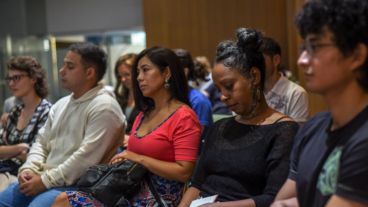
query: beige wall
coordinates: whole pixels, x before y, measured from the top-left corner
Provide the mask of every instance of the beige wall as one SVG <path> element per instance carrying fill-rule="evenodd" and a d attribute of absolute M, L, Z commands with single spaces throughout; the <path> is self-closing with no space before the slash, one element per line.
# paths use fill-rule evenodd
<path fill-rule="evenodd" d="M 204 55 L 213 60 L 217 44 L 222 40 L 234 38 L 235 30 L 240 27 L 251 27 L 264 32 L 266 36 L 272 37 L 280 43 L 283 53 L 283 62 L 295 75 L 303 85 L 303 80 L 297 68 L 296 64 L 298 53 L 299 40 L 294 25 L 294 16 L 303 3 L 303 0 L 195 0 L 143 0 L 143 7 L 144 25 L 147 37 L 147 47 L 158 45 L 171 48 L 184 48 L 190 51 L 193 56 Z M 325 108 L 317 97 L 311 96 L 311 112 L 312 114 Z"/>

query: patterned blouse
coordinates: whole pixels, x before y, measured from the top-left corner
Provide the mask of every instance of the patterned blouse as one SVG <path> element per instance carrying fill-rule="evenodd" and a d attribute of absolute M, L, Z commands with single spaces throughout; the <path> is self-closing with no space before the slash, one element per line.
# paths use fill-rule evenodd
<path fill-rule="evenodd" d="M 0 145 L 13 145 L 21 143 L 27 143 L 31 145 L 34 141 L 37 133 L 40 128 L 44 125 L 47 119 L 49 111 L 51 107 L 51 103 L 46 100 L 47 99 L 42 99 L 40 103 L 36 108 L 34 113 L 29 123 L 25 128 L 21 130 L 17 129 L 17 125 L 18 119 L 24 106 L 23 104 L 19 104 L 12 108 L 11 113 L 10 111 L 6 125 L 0 133 Z M 18 160 L 13 158 L 11 160 L 20 166 L 21 162 Z"/>

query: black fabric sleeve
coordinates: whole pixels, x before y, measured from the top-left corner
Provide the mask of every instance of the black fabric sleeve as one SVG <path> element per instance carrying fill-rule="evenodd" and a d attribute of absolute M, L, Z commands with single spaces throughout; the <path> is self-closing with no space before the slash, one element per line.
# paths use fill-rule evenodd
<path fill-rule="evenodd" d="M 338 180 L 336 192 L 335 194 L 342 197 L 356 201 L 361 203 L 368 204 L 368 139 L 368 128 L 362 130 L 360 134 L 360 139 L 356 140 L 353 136 L 348 142 L 343 150 L 340 161 Z"/>
<path fill-rule="evenodd" d="M 201 153 L 195 167 L 193 175 L 190 182 L 190 186 L 192 187 L 196 187 L 197 189 L 201 189 L 202 182 L 203 184 L 205 180 L 207 175 L 205 170 L 204 165 L 205 156 L 207 156 L 207 152 L 209 147 L 211 144 L 212 139 L 214 139 L 216 134 L 216 129 L 218 125 L 218 123 L 215 123 L 209 128 L 208 129 L 204 139 L 203 150 L 202 148 Z"/>
<path fill-rule="evenodd" d="M 287 177 L 289 168 L 289 162 L 290 152 L 292 147 L 292 143 L 299 126 L 296 122 L 279 122 L 278 130 L 273 139 L 273 143 L 269 153 L 266 160 L 267 160 L 266 185 L 262 195 L 259 195 L 251 198 L 255 201 L 257 207 L 268 207 L 272 202 L 278 191 L 281 187 L 285 181 Z"/>

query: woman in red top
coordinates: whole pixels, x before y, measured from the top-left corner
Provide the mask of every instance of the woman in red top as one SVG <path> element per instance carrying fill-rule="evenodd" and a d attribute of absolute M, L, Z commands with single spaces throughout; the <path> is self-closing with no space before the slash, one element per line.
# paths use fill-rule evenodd
<path fill-rule="evenodd" d="M 133 66 L 132 77 L 134 94 L 136 106 L 142 111 L 136 119 L 133 125 L 131 134 L 128 145 L 128 149 L 112 158 L 112 163 L 116 163 L 128 159 L 143 165 L 151 172 L 151 180 L 159 195 L 168 206 L 177 206 L 180 201 L 184 184 L 191 176 L 197 156 L 201 128 L 198 120 L 194 112 L 189 106 L 186 79 L 178 58 L 171 50 L 159 47 L 155 47 L 142 51 L 137 57 Z M 81 192 L 72 191 L 62 195 L 56 200 L 55 206 L 104 206 L 102 203 Z M 130 202 L 132 206 L 158 206 L 157 202 L 149 189 L 146 183 L 140 193 L 133 198 Z"/>

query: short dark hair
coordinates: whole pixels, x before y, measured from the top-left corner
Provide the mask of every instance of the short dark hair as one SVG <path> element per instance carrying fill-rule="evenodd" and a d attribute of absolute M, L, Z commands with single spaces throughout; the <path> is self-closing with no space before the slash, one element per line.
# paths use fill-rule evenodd
<path fill-rule="evenodd" d="M 179 48 L 181 49 L 175 49 L 173 50 L 178 57 L 183 68 L 188 68 L 189 72 L 188 74 L 188 78 L 186 79 L 190 80 L 195 81 L 196 79 L 194 72 L 194 70 L 195 68 L 193 59 L 191 55 L 187 50 L 183 49 Z"/>
<path fill-rule="evenodd" d="M 188 92 L 188 87 L 187 80 L 185 76 L 184 71 L 176 54 L 171 50 L 166 48 L 160 47 L 153 47 L 151 48 L 147 48 L 137 55 L 137 57 L 134 62 L 132 70 L 132 79 L 134 95 L 135 103 L 138 109 L 144 111 L 148 111 L 155 107 L 152 98 L 144 97 L 139 87 L 139 84 L 137 79 L 138 75 L 138 71 L 137 70 L 139 61 L 144 57 L 146 57 L 154 64 L 158 67 L 162 73 L 167 67 L 170 69 L 171 75 L 169 82 L 170 85 L 169 90 L 173 98 L 174 98 L 188 105 L 189 105 Z"/>
<path fill-rule="evenodd" d="M 116 98 L 124 112 L 127 105 L 127 104 L 129 93 L 131 93 L 131 91 L 122 84 L 119 72 L 119 68 L 121 65 L 125 65 L 130 68 L 131 71 L 132 67 L 132 66 L 137 55 L 133 53 L 128 53 L 119 57 L 115 64 L 114 71 L 115 77 L 117 82 L 115 87 L 114 91 Z"/>
<path fill-rule="evenodd" d="M 94 44 L 89 42 L 81 42 L 83 43 L 78 43 L 72 44 L 69 48 L 69 50 L 77 53 L 81 56 L 82 60 L 85 65 L 92 65 L 95 67 L 97 76 L 97 81 L 100 81 L 103 77 L 106 71 L 107 65 L 107 56 L 106 54 L 101 48 Z"/>
<path fill-rule="evenodd" d="M 269 37 L 264 37 L 263 40 L 263 44 L 262 42 L 261 49 L 262 53 L 263 53 L 271 57 L 275 56 L 276 55 L 280 55 L 281 57 L 281 48 L 278 42 L 275 40 Z"/>
<path fill-rule="evenodd" d="M 195 62 L 192 57 L 192 56 L 189 51 L 179 48 L 181 49 L 174 49 L 175 54 L 178 56 L 183 68 L 188 68 L 188 75 L 187 79 L 193 81 L 198 85 L 199 83 L 198 79 L 199 80 L 204 81 L 208 81 L 207 77 L 206 77 L 208 74 L 209 73 L 200 69 L 202 68 L 196 68 Z"/>
<path fill-rule="evenodd" d="M 239 28 L 237 31 L 237 41 L 231 41 L 229 40 L 221 42 L 217 47 L 215 63 L 221 63 L 228 67 L 232 69 L 239 70 L 240 73 L 246 77 L 250 78 L 250 69 L 253 67 L 257 68 L 260 72 L 261 78 L 259 87 L 263 91 L 265 79 L 265 63 L 263 55 L 260 49 L 262 42 L 262 34 L 254 29 L 244 28 Z"/>
<path fill-rule="evenodd" d="M 319 35 L 323 34 L 325 28 L 329 30 L 334 35 L 333 40 L 336 44 L 338 48 L 345 56 L 350 56 L 359 43 L 368 44 L 368 1 L 364 0 L 309 0 L 304 5 L 302 9 L 298 14 L 296 18 L 296 25 L 302 37 L 304 38 L 309 34 L 314 34 Z M 368 90 L 368 62 L 366 58 L 365 63 L 358 69 L 360 74 L 357 80 L 360 85 L 366 90 Z"/>
<path fill-rule="evenodd" d="M 17 70 L 21 71 L 26 72 L 29 77 L 36 80 L 34 87 L 35 91 L 38 96 L 42 98 L 46 98 L 48 94 L 48 89 L 47 84 L 46 75 L 45 71 L 41 65 L 34 57 L 28 56 L 19 56 L 11 58 L 8 62 L 7 65 L 8 70 Z"/>

